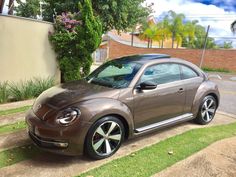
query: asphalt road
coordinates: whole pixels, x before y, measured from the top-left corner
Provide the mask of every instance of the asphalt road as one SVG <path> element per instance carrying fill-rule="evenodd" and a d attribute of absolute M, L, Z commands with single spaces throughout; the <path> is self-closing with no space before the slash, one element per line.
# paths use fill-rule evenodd
<path fill-rule="evenodd" d="M 210 79 L 218 84 L 218 85 L 221 97 L 219 109 L 217 110 L 232 114 L 235 114 L 236 116 L 236 81 L 230 80 L 234 77 L 236 77 L 236 75 L 220 74 L 218 75 L 220 75 L 222 79 L 221 80 L 216 78 L 212 78 Z"/>

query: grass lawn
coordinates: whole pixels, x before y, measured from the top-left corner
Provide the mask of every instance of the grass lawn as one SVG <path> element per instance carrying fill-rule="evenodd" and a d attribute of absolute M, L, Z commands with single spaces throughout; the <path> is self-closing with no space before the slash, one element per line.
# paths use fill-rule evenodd
<path fill-rule="evenodd" d="M 29 159 L 39 154 L 40 154 L 41 150 L 40 152 L 35 146 L 31 145 L 27 145 L 25 146 L 17 147 L 15 148 L 3 151 L 0 152 L 0 168 L 11 165 L 24 160 Z"/>
<path fill-rule="evenodd" d="M 2 134 L 14 132 L 21 130 L 26 128 L 26 124 L 25 121 L 21 121 L 13 124 L 9 124 L 0 126 L 0 135 Z"/>
<path fill-rule="evenodd" d="M 211 144 L 217 141 L 222 139 L 231 137 L 236 135 L 236 123 L 233 124 L 217 126 L 206 128 L 193 129 L 182 134 L 169 138 L 158 143 L 133 153 L 132 154 L 112 161 L 102 166 L 91 170 L 87 172 L 80 175 L 80 177 L 84 177 L 89 176 L 98 177 L 102 176 L 103 177 L 128 177 L 135 176 L 148 177 L 155 174 L 179 161 L 184 159 L 193 154 L 201 150 Z M 167 154 L 171 151 L 174 153 L 171 155 Z"/>
<path fill-rule="evenodd" d="M 11 109 L 0 111 L 0 116 L 8 115 L 16 113 L 24 112 L 31 108 L 31 106 L 26 106 L 22 107 L 13 109 Z"/>
<path fill-rule="evenodd" d="M 206 72 L 218 72 L 227 73 L 231 73 L 231 71 L 227 69 L 223 68 L 215 68 L 203 67 L 202 70 Z"/>

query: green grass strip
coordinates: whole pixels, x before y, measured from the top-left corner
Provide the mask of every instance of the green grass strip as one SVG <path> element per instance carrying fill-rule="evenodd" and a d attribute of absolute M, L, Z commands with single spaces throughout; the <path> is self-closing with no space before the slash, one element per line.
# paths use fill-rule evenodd
<path fill-rule="evenodd" d="M 215 68 L 203 67 L 202 69 L 207 72 L 216 72 L 227 73 L 231 73 L 231 71 L 227 69 L 223 68 Z"/>
<path fill-rule="evenodd" d="M 24 112 L 31 108 L 31 106 L 26 106 L 22 107 L 13 109 L 4 110 L 0 111 L 0 116 L 8 115 L 17 113 Z"/>
<path fill-rule="evenodd" d="M 15 132 L 26 128 L 26 124 L 25 121 L 21 121 L 13 124 L 9 124 L 0 126 L 0 135 L 3 134 Z"/>
<path fill-rule="evenodd" d="M 41 153 L 41 151 L 34 146 L 32 145 L 25 145 L 27 146 L 17 147 L 12 149 L 6 150 L 0 152 L 0 168 L 14 164 L 24 160 L 29 159 L 36 156 L 37 155 Z"/>
<path fill-rule="evenodd" d="M 100 167 L 91 170 L 87 172 L 80 175 L 80 177 L 92 176 L 95 177 L 121 177 L 119 176 L 126 177 L 137 176 L 148 177 L 155 174 L 179 161 L 180 161 L 201 150 L 211 144 L 217 141 L 222 139 L 231 137 L 236 135 L 236 123 L 218 126 L 207 128 L 193 129 L 182 134 L 169 138 L 149 147 L 147 147 L 134 153 L 136 155 L 129 155 L 112 161 Z M 169 151 L 173 151 L 173 155 L 168 154 Z"/>

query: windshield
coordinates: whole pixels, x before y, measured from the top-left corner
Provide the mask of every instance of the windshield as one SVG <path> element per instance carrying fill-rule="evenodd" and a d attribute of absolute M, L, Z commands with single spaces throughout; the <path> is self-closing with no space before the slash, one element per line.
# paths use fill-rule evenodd
<path fill-rule="evenodd" d="M 89 75 L 86 79 L 89 83 L 92 83 L 98 85 L 114 88 L 124 88 L 128 87 L 130 83 L 133 79 L 136 74 L 141 67 L 141 64 L 135 62 L 122 60 L 113 60 L 104 64 L 97 69 Z"/>

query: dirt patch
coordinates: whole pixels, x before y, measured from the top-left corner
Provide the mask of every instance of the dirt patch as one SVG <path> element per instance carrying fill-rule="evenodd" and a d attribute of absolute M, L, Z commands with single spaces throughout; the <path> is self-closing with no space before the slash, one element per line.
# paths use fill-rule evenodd
<path fill-rule="evenodd" d="M 12 124 L 17 122 L 19 121 L 23 121 L 25 118 L 25 113 L 16 113 L 14 114 L 2 116 L 0 116 L 0 126 L 8 124 Z"/>
<path fill-rule="evenodd" d="M 236 137 L 232 137 L 234 138 L 231 138 L 219 141 L 213 144 L 201 151 L 180 162 L 153 176 L 156 177 L 190 177 L 188 176 L 195 177 L 236 177 Z"/>

